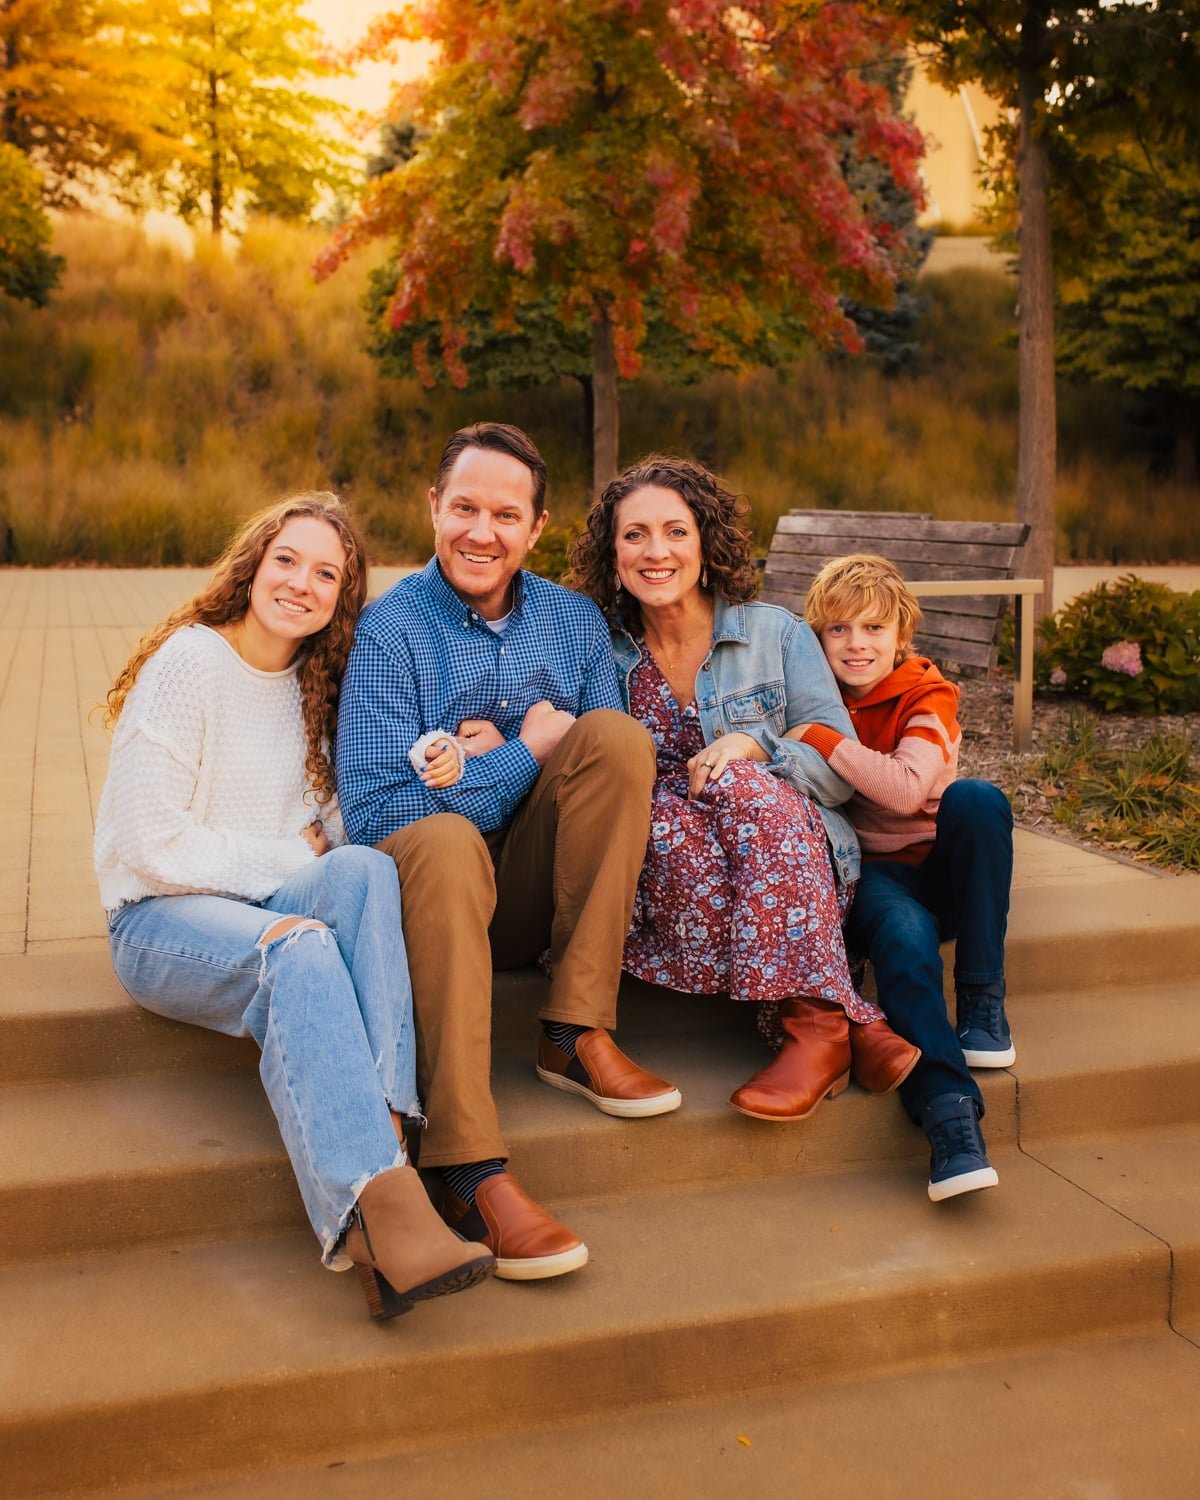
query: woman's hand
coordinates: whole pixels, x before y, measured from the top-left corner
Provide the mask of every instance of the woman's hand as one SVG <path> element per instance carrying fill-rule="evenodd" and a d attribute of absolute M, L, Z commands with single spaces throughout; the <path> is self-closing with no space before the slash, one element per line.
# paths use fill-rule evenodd
<path fill-rule="evenodd" d="M 694 799 L 698 797 L 710 780 L 717 780 L 731 760 L 746 759 L 764 762 L 770 758 L 751 736 L 736 731 L 720 736 L 688 761 L 689 783 L 689 796 Z"/>
<path fill-rule="evenodd" d="M 316 820 L 301 830 L 301 836 L 307 841 L 314 851 L 315 855 L 319 857 L 330 851 L 331 847 L 320 820 Z"/>
<path fill-rule="evenodd" d="M 426 765 L 420 773 L 420 779 L 425 786 L 432 789 L 444 789 L 456 783 L 462 775 L 460 759 L 454 742 L 448 736 L 431 745 L 425 750 Z"/>

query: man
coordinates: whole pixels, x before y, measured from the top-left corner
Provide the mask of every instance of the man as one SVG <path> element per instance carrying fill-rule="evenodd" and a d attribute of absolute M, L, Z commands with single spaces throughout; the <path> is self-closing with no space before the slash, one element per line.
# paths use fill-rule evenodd
<path fill-rule="evenodd" d="M 648 836 L 654 753 L 648 734 L 622 710 L 607 628 L 592 602 L 521 569 L 545 524 L 545 463 L 527 435 L 505 424 L 483 423 L 456 432 L 446 445 L 429 498 L 436 554 L 423 571 L 396 584 L 360 621 L 341 694 L 337 754 L 339 796 L 350 838 L 389 852 L 398 867 L 417 1028 L 419 1085 L 430 1117 L 421 1163 L 440 1168 L 445 1184 L 443 1213 L 454 1228 L 492 1249 L 501 1278 L 532 1279 L 574 1271 L 587 1260 L 587 1246 L 528 1197 L 505 1169 L 507 1154 L 490 1092 L 491 968 L 527 964 L 548 949 L 552 979 L 542 1016 L 537 1075 L 619 1117 L 654 1115 L 679 1107 L 679 1091 L 625 1058 L 611 1040 L 621 956 Z M 456 735 L 465 748 L 462 777 L 437 790 L 409 762 L 415 741 L 437 730 Z"/>

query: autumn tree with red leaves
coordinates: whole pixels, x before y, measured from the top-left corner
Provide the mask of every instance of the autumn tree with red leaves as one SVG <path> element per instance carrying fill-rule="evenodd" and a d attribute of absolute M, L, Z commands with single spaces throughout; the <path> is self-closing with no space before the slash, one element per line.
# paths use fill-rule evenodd
<path fill-rule="evenodd" d="M 655 351 L 646 344 L 648 303 L 712 366 L 742 368 L 783 316 L 825 347 L 857 348 L 861 340 L 843 302 L 886 304 L 909 253 L 881 204 L 851 185 L 855 163 L 878 162 L 890 180 L 918 197 L 919 133 L 897 115 L 888 91 L 888 66 L 901 45 L 896 22 L 855 4 L 782 3 L 778 0 L 574 0 L 568 5 L 536 0 L 426 0 L 378 20 L 359 55 L 383 57 L 397 40 L 432 40 L 439 51 L 427 77 L 397 91 L 393 108 L 412 122 L 417 147 L 410 158 L 370 183 L 357 214 L 340 230 L 317 267 L 326 276 L 357 246 L 380 236 L 394 243 L 395 290 L 384 315 L 393 330 L 413 328 L 412 365 L 427 384 L 439 359 L 457 385 L 466 384 L 467 319 L 483 310 L 499 328 L 520 328 L 523 315 L 550 305 L 565 323 L 585 317 L 591 327 L 595 483 L 602 486 L 618 469 L 618 378 L 633 378 Z"/>

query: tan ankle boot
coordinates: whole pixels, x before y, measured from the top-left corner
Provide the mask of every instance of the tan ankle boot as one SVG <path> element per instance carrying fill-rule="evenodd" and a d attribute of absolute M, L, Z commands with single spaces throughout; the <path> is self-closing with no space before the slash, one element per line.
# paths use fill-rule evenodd
<path fill-rule="evenodd" d="M 808 1118 L 824 1098 L 836 1096 L 848 1086 L 851 1062 L 848 1018 L 842 1008 L 832 1002 L 803 998 L 781 1003 L 779 1012 L 784 1036 L 783 1045 L 773 1060 L 733 1093 L 729 1102 L 734 1108 L 751 1117 L 768 1120 L 795 1120 Z"/>
<path fill-rule="evenodd" d="M 493 1272 L 495 1259 L 484 1245 L 465 1241 L 446 1226 L 430 1202 L 415 1170 L 408 1165 L 391 1169 L 372 1179 L 362 1191 L 343 1245 L 355 1265 L 372 1318 L 388 1318 L 409 1310 L 415 1301 L 465 1289 Z"/>

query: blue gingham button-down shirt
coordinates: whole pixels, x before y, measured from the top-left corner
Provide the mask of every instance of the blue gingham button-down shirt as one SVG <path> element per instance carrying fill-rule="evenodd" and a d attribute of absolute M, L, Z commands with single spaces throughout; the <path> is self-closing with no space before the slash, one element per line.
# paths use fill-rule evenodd
<path fill-rule="evenodd" d="M 459 812 L 484 832 L 506 827 L 536 780 L 540 767 L 518 736 L 524 713 L 540 699 L 577 716 L 597 708 L 623 709 L 606 622 L 592 601 L 523 570 L 515 576 L 512 614 L 499 635 L 445 582 L 435 557 L 422 572 L 402 580 L 361 616 L 341 691 L 336 754 L 339 800 L 348 834 L 354 843 L 373 844 L 423 816 L 439 812 Z M 452 787 L 431 791 L 420 782 L 407 754 L 420 735 L 439 730 L 454 733 L 463 719 L 489 719 L 507 743 L 466 761 L 463 777 Z"/>

